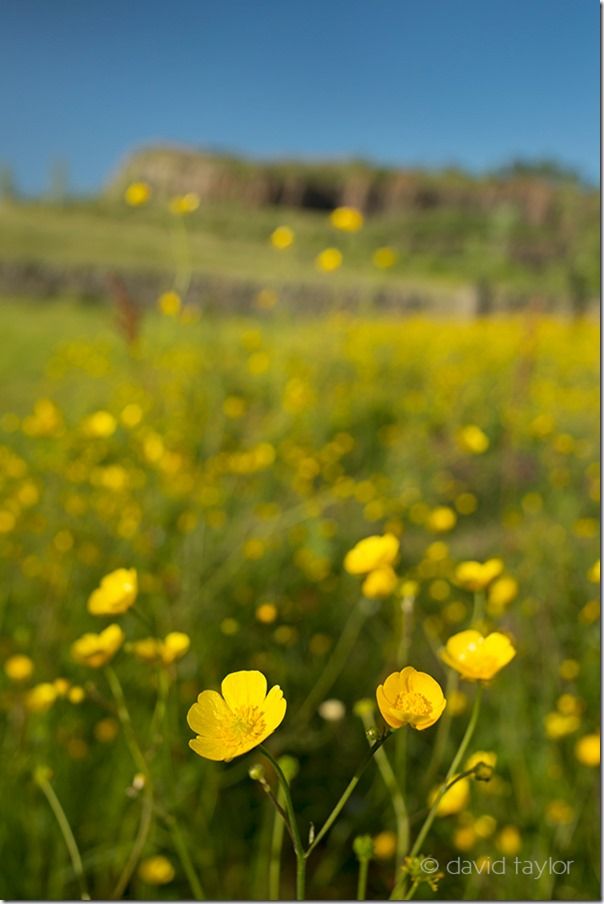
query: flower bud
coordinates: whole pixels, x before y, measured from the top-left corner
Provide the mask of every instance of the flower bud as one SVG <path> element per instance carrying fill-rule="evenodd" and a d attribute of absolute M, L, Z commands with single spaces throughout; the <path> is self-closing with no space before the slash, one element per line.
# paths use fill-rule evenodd
<path fill-rule="evenodd" d="M 353 842 L 353 850 L 359 861 L 368 861 L 372 858 L 374 849 L 373 844 L 373 840 L 370 835 L 362 835 L 356 837 Z"/>

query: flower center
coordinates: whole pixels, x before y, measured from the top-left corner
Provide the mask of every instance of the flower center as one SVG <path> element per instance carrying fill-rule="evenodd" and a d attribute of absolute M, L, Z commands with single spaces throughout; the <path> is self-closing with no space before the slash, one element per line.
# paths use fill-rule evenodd
<path fill-rule="evenodd" d="M 265 729 L 265 724 L 264 715 L 258 706 L 241 706 L 233 712 L 235 717 L 233 726 L 234 732 L 242 738 L 256 738 L 261 736 Z"/>
<path fill-rule="evenodd" d="M 421 694 L 413 692 L 398 694 L 395 702 L 394 707 L 400 715 L 400 718 L 405 721 L 409 721 L 421 717 L 429 715 L 432 711 L 432 707 L 429 701 Z"/>

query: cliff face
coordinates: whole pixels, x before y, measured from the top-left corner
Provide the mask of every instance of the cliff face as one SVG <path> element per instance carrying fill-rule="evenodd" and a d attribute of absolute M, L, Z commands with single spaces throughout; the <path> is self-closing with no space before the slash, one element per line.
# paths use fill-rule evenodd
<path fill-rule="evenodd" d="M 327 211 L 342 205 L 356 206 L 367 214 L 393 214 L 437 208 L 452 208 L 467 214 L 509 209 L 530 225 L 543 225 L 559 215 L 561 208 L 567 205 L 569 196 L 596 195 L 595 191 L 587 194 L 576 182 L 550 178 L 544 173 L 511 170 L 507 174 L 476 178 L 456 170 L 437 172 L 377 168 L 361 162 L 325 163 L 282 162 L 264 163 L 184 149 L 158 147 L 137 151 L 128 157 L 108 186 L 108 194 L 120 194 L 127 184 L 138 179 L 149 182 L 158 198 L 195 191 L 204 202 L 236 202 L 251 206 L 281 205 Z"/>

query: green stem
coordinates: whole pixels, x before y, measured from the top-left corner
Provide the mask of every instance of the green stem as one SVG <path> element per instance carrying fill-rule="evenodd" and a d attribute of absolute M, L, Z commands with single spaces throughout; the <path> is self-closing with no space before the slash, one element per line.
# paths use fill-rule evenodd
<path fill-rule="evenodd" d="M 149 769 L 144 755 L 137 740 L 132 723 L 121 684 L 115 672 L 112 667 L 108 665 L 105 670 L 106 675 L 110 688 L 115 700 L 117 709 L 117 714 L 123 729 L 125 738 L 133 760 L 145 778 L 145 787 L 150 780 Z"/>
<path fill-rule="evenodd" d="M 408 893 L 404 896 L 404 900 L 411 900 L 413 897 L 419 885 L 420 884 L 418 880 L 415 880 L 411 886 L 411 887 Z"/>
<path fill-rule="evenodd" d="M 296 880 L 296 894 L 297 900 L 304 900 L 305 894 L 305 888 L 306 866 L 304 849 L 298 826 L 288 781 L 277 761 L 264 746 L 260 745 L 258 750 L 267 758 L 274 768 L 283 791 L 289 826 L 291 833 L 297 863 Z"/>
<path fill-rule="evenodd" d="M 297 723 L 305 723 L 330 689 L 348 660 L 350 654 L 368 614 L 362 604 L 365 600 L 361 599 L 352 611 L 341 633 L 338 641 L 332 652 L 331 656 L 315 684 L 306 698 L 297 714 Z"/>
<path fill-rule="evenodd" d="M 375 754 L 390 736 L 391 732 L 387 731 L 384 735 L 375 742 L 370 749 L 368 756 L 357 770 L 320 830 L 306 851 L 305 856 L 307 859 L 311 853 L 329 830 L 335 821 L 357 785 L 363 773 L 372 760 Z"/>
<path fill-rule="evenodd" d="M 283 820 L 279 818 L 279 813 L 275 813 L 271 842 L 269 868 L 269 901 L 278 901 L 280 898 L 280 887 L 281 857 L 284 831 L 284 824 Z M 282 807 L 285 801 L 283 790 L 280 783 L 277 795 L 277 803 Z"/>
<path fill-rule="evenodd" d="M 164 818 L 173 841 L 174 846 L 188 881 L 195 900 L 205 900 L 205 894 L 199 878 L 191 860 L 187 846 L 182 834 L 175 818 L 168 814 L 165 814 Z"/>
<path fill-rule="evenodd" d="M 424 779 L 424 786 L 430 787 L 437 773 L 447 746 L 449 737 L 452 718 L 450 707 L 447 706 L 439 722 L 431 761 Z M 458 684 L 458 674 L 450 668 L 445 691 L 445 696 L 448 701 L 457 690 Z"/>
<path fill-rule="evenodd" d="M 477 689 L 470 719 L 463 737 L 439 791 L 434 800 L 412 848 L 409 855 L 411 859 L 417 856 L 433 823 L 440 802 L 449 789 L 461 776 L 457 777 L 451 781 L 457 770 L 459 765 L 465 754 L 474 732 L 477 723 L 483 691 L 483 686 L 479 685 Z M 404 899 L 404 886 L 406 878 L 404 875 L 401 880 L 396 883 L 390 899 L 399 900 Z"/>
<path fill-rule="evenodd" d="M 141 817 L 137 834 L 129 856 L 111 896 L 112 900 L 116 900 L 121 898 L 132 876 L 141 856 L 152 824 L 153 808 L 153 798 L 151 790 L 145 787 L 141 811 Z"/>
<path fill-rule="evenodd" d="M 132 723 L 121 684 L 112 667 L 108 665 L 105 670 L 108 682 L 116 703 L 118 717 L 122 726 L 127 744 L 134 762 L 141 772 L 144 778 L 143 795 L 139 828 L 129 857 L 119 878 L 112 895 L 113 899 L 121 898 L 141 857 L 152 823 L 153 816 L 154 798 L 153 790 L 149 767 L 137 739 Z"/>
<path fill-rule="evenodd" d="M 64 839 L 80 889 L 80 899 L 87 901 L 91 900 L 87 887 L 80 853 L 68 820 L 60 802 L 52 786 L 40 768 L 35 775 L 35 780 L 45 796 L 54 814 Z"/>
<path fill-rule="evenodd" d="M 404 795 L 385 750 L 383 748 L 376 751 L 375 755 L 376 763 L 386 787 L 389 792 L 394 810 L 397 832 L 397 840 L 396 863 L 400 863 L 407 852 L 409 843 L 409 820 Z M 371 716 L 365 714 L 362 718 L 366 730 L 373 728 Z"/>
<path fill-rule="evenodd" d="M 369 859 L 365 858 L 359 859 L 359 867 L 357 889 L 357 895 L 356 900 L 360 901 L 364 901 L 366 896 L 367 879 L 368 875 Z"/>
<path fill-rule="evenodd" d="M 482 589 L 474 592 L 474 602 L 471 623 L 474 626 L 482 620 L 484 612 L 485 598 L 485 593 Z"/>

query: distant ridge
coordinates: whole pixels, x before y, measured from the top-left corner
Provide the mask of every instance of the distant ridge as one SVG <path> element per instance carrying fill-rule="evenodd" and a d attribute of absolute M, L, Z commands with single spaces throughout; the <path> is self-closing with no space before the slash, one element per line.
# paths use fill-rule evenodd
<path fill-rule="evenodd" d="M 534 163 L 518 162 L 498 172 L 483 176 L 474 176 L 458 169 L 433 170 L 388 168 L 354 160 L 321 162 L 290 161 L 260 162 L 228 154 L 165 146 L 142 148 L 127 157 L 107 186 L 108 195 L 114 196 L 122 192 L 127 184 L 136 180 L 149 181 L 158 197 L 194 192 L 205 202 L 236 202 L 251 206 L 282 206 L 326 211 L 344 205 L 357 207 L 367 214 L 391 214 L 440 208 L 453 208 L 467 214 L 509 210 L 531 225 L 551 223 L 562 203 L 570 199 L 597 198 L 596 190 L 584 185 L 574 173 L 547 161 Z"/>

